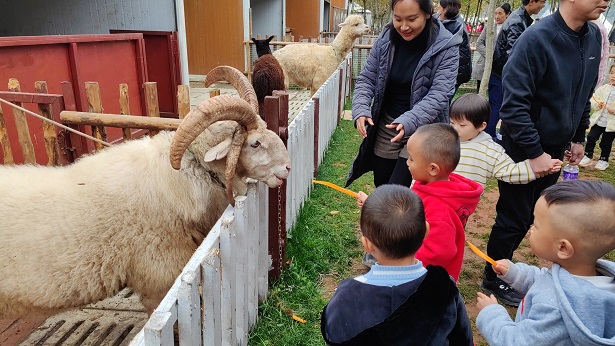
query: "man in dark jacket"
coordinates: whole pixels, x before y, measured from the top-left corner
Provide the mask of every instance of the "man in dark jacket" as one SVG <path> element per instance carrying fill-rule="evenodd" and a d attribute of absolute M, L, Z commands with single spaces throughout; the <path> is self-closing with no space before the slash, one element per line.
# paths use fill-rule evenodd
<path fill-rule="evenodd" d="M 607 0 L 561 0 L 559 11 L 528 28 L 519 38 L 514 47 L 502 74 L 504 100 L 500 113 L 502 121 L 501 133 L 502 139 L 501 144 L 516 163 L 530 158 L 530 165 L 538 179 L 525 185 L 513 185 L 498 181 L 500 196 L 496 207 L 497 215 L 487 246 L 487 253 L 494 259 L 511 259 L 514 251 L 519 245 L 533 221 L 532 210 L 541 192 L 558 181 L 559 174 L 548 174 L 553 167 L 552 158 L 563 159 L 567 145 L 571 143 L 566 155 L 571 164 L 578 164 L 582 158 L 585 132 L 589 125 L 590 98 L 597 81 L 601 52 L 601 34 L 597 25 L 588 21 L 596 19 L 607 9 Z M 497 278 L 490 265 L 486 265 L 483 289 L 495 294 L 501 301 L 510 305 L 519 305 L 521 295 Z"/>
<path fill-rule="evenodd" d="M 496 39 L 493 56 L 492 70 L 489 82 L 489 101 L 491 108 L 490 116 L 487 127 L 483 130 L 496 139 L 496 126 L 500 118 L 499 114 L 502 103 L 502 70 L 508 59 L 512 49 L 520 35 L 532 24 L 533 20 L 530 16 L 538 13 L 544 6 L 546 0 L 523 0 L 523 4 L 516 10 L 511 13 L 504 23 Z"/>

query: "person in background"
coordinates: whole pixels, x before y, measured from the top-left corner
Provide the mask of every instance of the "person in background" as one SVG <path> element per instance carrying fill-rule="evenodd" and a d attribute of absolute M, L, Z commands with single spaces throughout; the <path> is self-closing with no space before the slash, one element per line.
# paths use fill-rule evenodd
<path fill-rule="evenodd" d="M 343 280 L 338 286 L 331 300 L 323 310 L 321 317 L 321 332 L 327 345 L 473 345 L 472 329 L 463 300 L 453 280 L 441 266 L 425 266 L 415 256 L 429 230 L 421 200 L 416 194 L 406 187 L 395 185 L 382 185 L 374 190 L 364 202 L 360 216 L 361 239 L 365 251 L 373 254 L 377 261 L 365 275 Z"/>
<path fill-rule="evenodd" d="M 594 163 L 593 159 L 594 149 L 598 140 L 602 137 L 600 144 L 601 154 L 599 160 L 593 168 L 602 171 L 606 170 L 609 166 L 609 158 L 612 148 L 613 141 L 615 140 L 615 65 L 611 65 L 609 73 L 609 78 L 608 83 L 603 85 L 596 90 L 591 100 L 591 104 L 592 114 L 590 118 L 590 129 L 587 138 L 584 157 L 579 164 L 580 167 L 586 167 L 590 166 Z"/>
<path fill-rule="evenodd" d="M 454 92 L 459 62 L 459 51 L 458 46 L 462 41 L 461 36 L 454 36 L 443 26 L 441 22 L 432 16 L 433 4 L 431 0 L 391 0 L 393 19 L 391 23 L 387 24 L 374 44 L 363 68 L 356 81 L 352 105 L 352 117 L 358 132 L 363 138 L 359 151 L 348 174 L 346 186 L 368 171 L 374 171 L 374 186 L 390 183 L 410 186 L 412 178 L 406 166 L 407 152 L 405 148 L 409 136 L 415 132 L 418 127 L 426 124 L 440 122 L 448 123 L 449 102 Z"/>
<path fill-rule="evenodd" d="M 505 65 L 518 38 L 533 22 L 531 15 L 537 14 L 544 6 L 546 0 L 522 0 L 522 5 L 516 10 L 511 13 L 504 23 L 496 39 L 494 51 L 492 68 L 488 86 L 489 98 L 491 109 L 489 124 L 485 131 L 489 134 L 496 140 L 497 136 L 496 131 L 496 127 L 500 119 L 500 110 L 503 101 L 502 84 L 502 72 Z"/>
<path fill-rule="evenodd" d="M 494 259 L 511 259 L 533 221 L 532 209 L 543 190 L 557 182 L 560 174 L 550 174 L 554 165 L 552 158 L 562 160 L 565 155 L 570 165 L 577 165 L 583 157 L 585 133 L 589 125 L 590 101 L 596 82 L 602 46 L 600 30 L 591 21 L 607 10 L 608 1 L 604 0 L 591 2 L 572 0 L 560 0 L 559 9 L 528 28 L 517 41 L 503 70 L 503 102 L 500 114 L 502 121 L 500 132 L 502 139 L 500 143 L 515 162 L 530 160 L 530 166 L 538 179 L 527 184 L 514 185 L 498 180 L 499 197 L 496 207 L 497 216 L 487 244 L 487 254 Z M 506 304 L 518 305 L 523 295 L 511 288 L 507 283 L 496 277 L 491 265 L 486 264 L 482 286 L 484 290 L 492 293 Z"/>
<path fill-rule="evenodd" d="M 478 94 L 466 93 L 458 98 L 452 103 L 450 111 L 451 124 L 459 134 L 460 138 L 461 153 L 460 160 L 453 172 L 458 174 L 481 184 L 484 188 L 488 180 L 494 178 L 513 184 L 524 184 L 537 179 L 532 171 L 528 160 L 515 163 L 505 151 L 503 147 L 492 140 L 491 136 L 483 131 L 489 119 L 490 106 L 487 100 Z M 561 169 L 562 161 L 553 158 L 554 167 L 551 173 L 557 173 Z"/>
<path fill-rule="evenodd" d="M 498 304 L 495 297 L 478 293 L 477 306 L 480 311 L 476 319 L 477 328 L 490 345 L 615 345 L 615 267 L 615 263 L 601 258 L 615 248 L 615 189 L 609 182 L 573 180 L 558 183 L 544 190 L 534 209 L 534 222 L 529 231 L 529 243 L 534 254 L 539 258 L 552 263 L 549 269 L 512 262 L 508 259 L 498 260 L 493 268 L 500 278 L 525 295 L 513 322 L 505 308 Z"/>
<path fill-rule="evenodd" d="M 476 63 L 473 68 L 472 74 L 472 78 L 476 80 L 477 84 L 477 93 L 479 92 L 481 81 L 482 80 L 485 66 L 486 46 L 486 30 L 482 30 L 476 42 L 476 51 L 479 55 Z M 494 30 L 494 37 L 497 37 L 503 24 L 510 14 L 511 12 L 511 5 L 505 2 L 501 4 L 496 8 L 494 18 L 495 25 Z"/>
<path fill-rule="evenodd" d="M 459 12 L 461 5 L 460 0 L 440 0 L 438 17 L 446 29 L 454 35 L 460 35 L 462 38 L 462 42 L 459 46 L 459 65 L 455 88 L 455 92 L 457 91 L 460 85 L 467 82 L 471 79 L 472 71 L 472 56 L 468 33 L 464 28 L 464 22 Z"/>

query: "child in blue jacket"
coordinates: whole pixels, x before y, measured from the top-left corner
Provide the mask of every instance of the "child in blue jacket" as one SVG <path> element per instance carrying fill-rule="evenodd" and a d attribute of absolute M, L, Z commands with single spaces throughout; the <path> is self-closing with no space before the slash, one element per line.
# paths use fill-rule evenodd
<path fill-rule="evenodd" d="M 480 311 L 476 321 L 477 327 L 490 345 L 615 345 L 615 262 L 600 259 L 615 248 L 615 187 L 606 182 L 577 180 L 560 182 L 544 190 L 537 202 L 534 211 L 534 222 L 529 231 L 532 251 L 540 258 L 553 262 L 551 269 L 536 267 L 500 259 L 493 268 L 500 278 L 524 295 L 513 322 L 505 308 L 498 304 L 493 294 L 489 297 L 479 292 L 477 305 Z"/>

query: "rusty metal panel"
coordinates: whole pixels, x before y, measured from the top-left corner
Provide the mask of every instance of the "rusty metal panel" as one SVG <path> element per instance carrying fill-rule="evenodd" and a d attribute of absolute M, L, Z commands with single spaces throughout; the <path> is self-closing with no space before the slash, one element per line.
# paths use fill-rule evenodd
<path fill-rule="evenodd" d="M 157 86 L 160 112 L 162 117 L 178 117 L 177 87 L 181 84 L 181 75 L 179 57 L 179 50 L 177 42 L 177 32 L 173 31 L 149 31 L 127 30 L 110 30 L 111 34 L 132 33 L 142 33 L 145 43 L 145 51 L 147 62 L 147 68 L 148 80 L 151 82 L 156 82 Z"/>
<path fill-rule="evenodd" d="M 8 90 L 8 81 L 11 77 L 19 80 L 22 92 L 34 92 L 34 82 L 46 80 L 50 94 L 63 94 L 61 82 L 68 81 L 72 82 L 76 111 L 89 111 L 85 95 L 85 82 L 94 81 L 100 84 L 104 110 L 109 113 L 119 113 L 119 84 L 124 83 L 129 84 L 130 114 L 145 115 L 144 98 L 141 85 L 148 80 L 143 36 L 139 34 L 119 34 L 117 35 L 68 35 L 48 36 L 4 37 L 0 39 L 0 91 Z M 28 123 L 37 158 L 37 162 L 43 164 L 47 162 L 45 153 L 41 121 L 28 115 Z M 7 106 L 3 106 L 9 129 L 9 137 L 13 148 L 19 147 L 18 139 L 11 124 L 12 112 Z M 110 142 L 122 140 L 122 131 L 118 129 L 109 129 L 108 136 Z M 38 106 L 34 104 L 24 104 L 25 108 L 38 113 Z M 16 163 L 22 163 L 21 157 L 16 157 Z M 87 150 L 92 150 L 93 146 L 89 142 Z"/>

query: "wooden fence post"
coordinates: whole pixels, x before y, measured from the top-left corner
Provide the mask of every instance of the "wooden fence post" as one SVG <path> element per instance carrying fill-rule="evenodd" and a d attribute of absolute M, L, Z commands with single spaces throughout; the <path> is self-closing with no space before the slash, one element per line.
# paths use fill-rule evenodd
<path fill-rule="evenodd" d="M 89 112 L 94 113 L 103 113 L 103 109 L 101 99 L 99 84 L 96 82 L 85 82 L 86 94 L 88 105 Z M 92 135 L 96 138 L 102 140 L 106 142 L 107 140 L 106 129 L 102 126 L 92 126 Z M 94 143 L 96 151 L 101 151 L 104 147 L 101 143 L 96 142 Z"/>
<path fill-rule="evenodd" d="M 14 160 L 6 126 L 4 115 L 2 110 L 2 106 L 0 106 L 0 146 L 3 152 L 4 158 L 4 164 L 14 164 Z"/>
<path fill-rule="evenodd" d="M 269 221 L 268 244 L 269 252 L 272 262 L 271 264 L 272 268 L 269 272 L 269 280 L 276 280 L 280 275 L 283 258 L 281 246 L 282 228 L 286 229 L 281 223 L 281 193 L 280 188 L 269 189 Z M 280 101 L 279 96 L 266 96 L 264 103 L 264 114 L 268 129 L 278 133 L 279 125 Z"/>
<path fill-rule="evenodd" d="M 119 85 L 120 93 L 120 97 L 119 101 L 120 105 L 120 114 L 125 115 L 129 115 L 130 113 L 129 100 L 128 85 L 123 83 Z M 132 133 L 130 128 L 123 128 L 122 130 L 123 134 L 123 140 L 132 140 Z"/>
<path fill-rule="evenodd" d="M 160 117 L 158 98 L 157 91 L 157 86 L 156 82 L 146 82 L 142 85 L 144 85 L 146 101 L 146 107 L 147 115 L 151 117 Z M 152 136 L 156 135 L 159 131 L 154 130 L 150 130 L 149 134 Z"/>
<path fill-rule="evenodd" d="M 340 68 L 338 68 L 338 77 L 339 75 L 338 82 L 338 97 L 337 118 L 337 124 L 338 126 L 342 115 L 342 112 L 345 100 L 344 96 L 342 95 L 343 83 L 343 70 Z"/>
<path fill-rule="evenodd" d="M 24 162 L 28 164 L 36 164 L 36 159 L 34 149 L 30 135 L 29 129 L 26 116 L 23 111 L 16 109 L 12 109 L 19 140 L 22 151 Z M 8 87 L 9 91 L 14 92 L 20 92 L 20 85 L 18 79 L 11 78 L 9 80 Z M 19 102 L 14 102 L 18 107 L 23 105 Z"/>
<path fill-rule="evenodd" d="M 48 166 L 58 166 L 60 163 L 59 159 L 57 134 L 54 125 L 46 121 L 42 121 L 43 132 L 44 134 L 45 147 L 48 158 Z M 46 118 L 52 121 L 51 107 L 47 104 L 40 104 L 39 102 L 38 106 L 40 114 Z M 35 91 L 38 93 L 48 94 L 48 89 L 45 81 L 37 81 L 35 84 Z"/>
<path fill-rule="evenodd" d="M 189 112 L 190 110 L 190 106 L 189 87 L 186 85 L 179 85 L 178 88 L 178 97 L 177 95 L 178 103 L 178 107 L 179 119 L 183 119 Z"/>

